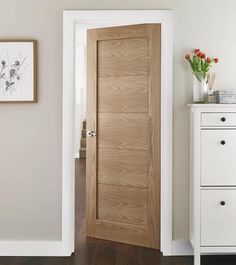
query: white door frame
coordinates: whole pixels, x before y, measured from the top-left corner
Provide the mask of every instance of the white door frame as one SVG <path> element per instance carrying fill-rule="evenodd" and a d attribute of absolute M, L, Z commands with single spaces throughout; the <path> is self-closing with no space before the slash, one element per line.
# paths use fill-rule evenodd
<path fill-rule="evenodd" d="M 63 17 L 63 117 L 62 140 L 62 240 L 73 253 L 74 249 L 74 241 L 75 233 L 74 229 L 75 211 L 75 193 L 74 195 L 75 181 L 74 150 L 74 132 L 75 84 L 75 30 L 76 24 L 89 25 L 100 24 L 103 26 L 110 26 L 149 23 L 161 23 L 161 122 L 161 223 L 161 252 L 165 255 L 172 255 L 172 141 L 173 105 L 172 101 L 173 55 L 173 42 L 172 37 L 173 33 L 172 24 L 172 11 L 168 10 L 98 10 L 85 11 L 69 10 L 64 12 Z"/>

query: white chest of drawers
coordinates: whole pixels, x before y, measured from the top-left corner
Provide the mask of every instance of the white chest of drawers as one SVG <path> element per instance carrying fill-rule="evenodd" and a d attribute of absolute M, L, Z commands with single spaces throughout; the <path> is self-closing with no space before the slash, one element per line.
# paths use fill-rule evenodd
<path fill-rule="evenodd" d="M 201 254 L 230 253 L 236 254 L 236 105 L 220 104 L 194 104 L 189 105 L 190 111 L 190 124 L 191 128 L 190 137 L 190 234 L 190 240 L 194 250 L 194 265 L 200 265 L 201 258 Z"/>

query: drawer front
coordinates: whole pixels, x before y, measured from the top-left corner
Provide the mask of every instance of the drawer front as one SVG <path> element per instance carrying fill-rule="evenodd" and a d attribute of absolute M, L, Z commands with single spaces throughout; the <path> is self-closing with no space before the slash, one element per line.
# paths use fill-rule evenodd
<path fill-rule="evenodd" d="M 201 133 L 201 186 L 222 186 L 227 185 L 229 186 L 236 185 L 236 130 L 202 130 Z"/>
<path fill-rule="evenodd" d="M 201 246 L 236 246 L 236 190 L 202 190 L 201 193 Z"/>
<path fill-rule="evenodd" d="M 201 125 L 204 127 L 222 127 L 229 126 L 233 127 L 236 126 L 236 113 L 202 113 L 201 120 Z"/>

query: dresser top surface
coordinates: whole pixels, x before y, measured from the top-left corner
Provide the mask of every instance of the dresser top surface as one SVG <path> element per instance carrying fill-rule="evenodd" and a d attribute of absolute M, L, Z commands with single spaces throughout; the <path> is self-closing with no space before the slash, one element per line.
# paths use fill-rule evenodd
<path fill-rule="evenodd" d="M 208 103 L 204 104 L 200 104 L 195 103 L 191 104 L 187 104 L 188 107 L 193 108 L 217 108 L 215 107 L 220 108 L 228 108 L 226 107 L 232 108 L 236 108 L 236 104 L 206 104 Z"/>
<path fill-rule="evenodd" d="M 236 104 L 188 104 L 187 106 L 193 111 L 200 112 L 236 112 Z"/>

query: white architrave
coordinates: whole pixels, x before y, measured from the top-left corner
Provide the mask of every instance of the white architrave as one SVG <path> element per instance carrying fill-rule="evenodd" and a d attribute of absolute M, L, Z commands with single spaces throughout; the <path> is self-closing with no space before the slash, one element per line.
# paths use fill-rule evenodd
<path fill-rule="evenodd" d="M 173 132 L 172 128 L 173 118 L 172 87 L 173 69 L 173 42 L 172 37 L 173 33 L 172 24 L 172 11 L 168 10 L 90 10 L 76 11 L 78 10 L 64 11 L 63 34 L 63 111 L 62 156 L 62 241 L 68 251 L 73 253 L 74 249 L 74 234 L 75 204 L 74 187 L 75 179 L 74 156 L 74 126 L 75 86 L 74 82 L 75 78 L 75 31 L 76 25 L 84 25 L 89 28 L 89 25 L 100 25 L 104 27 L 123 25 L 149 23 L 161 23 L 161 121 L 161 252 L 165 255 L 172 255 L 172 137 Z"/>

